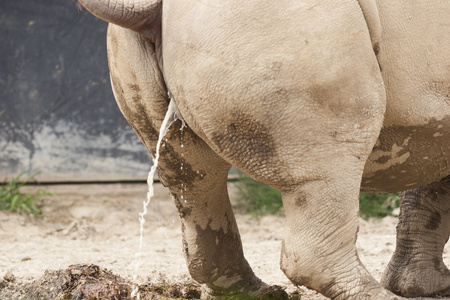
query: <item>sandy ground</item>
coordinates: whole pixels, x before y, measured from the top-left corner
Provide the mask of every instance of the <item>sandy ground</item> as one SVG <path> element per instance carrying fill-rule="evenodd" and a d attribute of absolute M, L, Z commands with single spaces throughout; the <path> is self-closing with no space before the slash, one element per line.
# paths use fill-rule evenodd
<path fill-rule="evenodd" d="M 31 217 L 4 212 L 0 212 L 0 280 L 7 274 L 13 274 L 16 286 L 36 280 L 47 270 L 65 269 L 70 265 L 79 263 L 99 265 L 126 279 L 132 279 L 135 271 L 136 261 L 135 256 L 139 247 L 139 231 L 138 212 L 142 210 L 142 203 L 145 199 L 147 188 L 145 184 L 92 184 L 88 185 L 65 185 L 45 186 L 44 188 L 55 193 L 55 196 L 46 196 L 43 202 L 43 217 L 38 219 Z M 146 219 L 142 257 L 137 273 L 137 283 L 153 282 L 186 283 L 191 282 L 182 253 L 181 234 L 177 213 L 167 190 L 159 184 L 155 184 L 155 196 L 151 201 Z M 266 216 L 259 219 L 252 218 L 236 206 L 236 216 L 241 234 L 246 257 L 256 274 L 267 283 L 280 285 L 293 292 L 294 288 L 279 269 L 279 259 L 284 218 L 275 216 Z M 395 227 L 397 220 L 393 217 L 388 217 L 382 220 L 373 220 L 369 222 L 362 220 L 357 245 L 361 259 L 373 276 L 379 280 L 386 265 L 395 247 Z M 322 296 L 305 288 L 301 288 L 302 299 L 327 299 Z M 448 264 L 450 260 L 450 249 L 447 245 L 444 255 L 444 261 Z M 233 199 L 233 183 L 229 183 L 231 194 Z M 28 187 L 30 192 L 37 187 Z"/>

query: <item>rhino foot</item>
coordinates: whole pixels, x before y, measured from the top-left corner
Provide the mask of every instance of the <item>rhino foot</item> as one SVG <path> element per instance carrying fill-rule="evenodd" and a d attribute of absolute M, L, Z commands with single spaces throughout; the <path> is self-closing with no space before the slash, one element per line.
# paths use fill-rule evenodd
<path fill-rule="evenodd" d="M 237 291 L 222 292 L 218 293 L 205 286 L 203 287 L 202 292 L 201 299 L 204 300 L 251 300 L 294 300 L 294 298 L 290 297 L 282 287 L 278 286 L 269 286 L 263 283 L 259 289 L 251 291 Z"/>
<path fill-rule="evenodd" d="M 385 272 L 381 282 L 386 288 L 397 294 L 409 297 L 434 296 L 450 296 L 450 271 L 443 262 L 442 257 L 443 249 L 448 239 L 450 232 L 450 175 L 439 182 L 433 183 L 426 186 L 400 193 L 400 214 L 397 229 L 397 244 L 395 252 Z"/>
<path fill-rule="evenodd" d="M 400 266 L 391 262 L 386 269 L 381 282 L 385 288 L 399 295 L 407 297 L 445 296 L 450 296 L 450 272 L 443 262 L 436 260 L 433 265 L 428 262 L 430 261 L 419 260 L 417 261 L 409 261 L 407 265 Z"/>

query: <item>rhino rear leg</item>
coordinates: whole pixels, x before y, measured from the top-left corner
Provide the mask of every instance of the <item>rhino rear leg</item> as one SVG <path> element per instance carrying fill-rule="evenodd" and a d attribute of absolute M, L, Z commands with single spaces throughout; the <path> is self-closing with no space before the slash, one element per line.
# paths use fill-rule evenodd
<path fill-rule="evenodd" d="M 355 245 L 358 231 L 358 195 L 359 191 L 357 183 L 347 179 L 342 179 L 339 183 L 332 180 L 322 180 L 306 182 L 292 190 L 283 191 L 283 201 L 286 213 L 286 225 L 282 244 L 281 267 L 288 278 L 296 285 L 304 285 L 319 292 L 328 297 L 334 299 L 400 299 L 393 294 L 385 290 L 381 286 L 367 271 L 359 259 Z M 347 189 L 335 188 L 342 185 Z"/>
<path fill-rule="evenodd" d="M 180 130 L 183 123 L 179 120 L 172 124 L 161 145 L 159 163 L 157 172 L 162 183 L 169 188 L 179 212 L 182 228 L 184 250 L 190 274 L 198 282 L 204 285 L 206 292 L 204 297 L 233 293 L 256 294 L 267 286 L 256 277 L 244 257 L 240 237 L 227 192 L 227 176 L 230 165 L 214 153 L 207 144 L 188 127 Z M 157 46 L 138 33 L 115 25 L 110 25 L 108 32 L 108 54 L 112 85 L 117 102 L 124 115 L 153 157 L 155 157 L 156 145 L 161 124 L 168 107 L 169 100 L 163 77 L 156 56 Z"/>
<path fill-rule="evenodd" d="M 450 175 L 439 182 L 413 190 L 406 191 L 401 194 L 399 223 L 397 227 L 397 244 L 395 252 L 382 278 L 382 284 L 394 293 L 408 297 L 431 296 L 439 295 L 444 296 L 450 296 L 450 270 L 444 265 L 442 257 L 443 249 L 448 239 L 450 232 Z"/>
<path fill-rule="evenodd" d="M 181 130 L 181 121 L 177 121 L 166 136 L 166 141 L 161 150 L 158 174 L 163 184 L 169 188 L 179 212 L 181 222 L 183 239 L 183 249 L 191 276 L 199 283 L 203 285 L 202 299 L 229 298 L 235 295 L 257 296 L 269 287 L 254 274 L 244 256 L 240 236 L 227 191 L 227 180 L 228 172 L 231 166 L 215 154 L 204 141 L 197 136 L 187 127 Z"/>

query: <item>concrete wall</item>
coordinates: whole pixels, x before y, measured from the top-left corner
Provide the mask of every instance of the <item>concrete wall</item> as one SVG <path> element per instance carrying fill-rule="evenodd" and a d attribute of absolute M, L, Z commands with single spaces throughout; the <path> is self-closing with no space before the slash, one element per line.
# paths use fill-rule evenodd
<path fill-rule="evenodd" d="M 119 111 L 111 92 L 106 54 L 106 23 L 97 19 L 84 10 L 79 12 L 71 0 L 1 0 L 0 6 L 0 179 L 10 178 L 25 170 L 40 171 L 39 181 L 81 181 L 128 180 L 145 179 L 151 164 L 150 156 Z"/>

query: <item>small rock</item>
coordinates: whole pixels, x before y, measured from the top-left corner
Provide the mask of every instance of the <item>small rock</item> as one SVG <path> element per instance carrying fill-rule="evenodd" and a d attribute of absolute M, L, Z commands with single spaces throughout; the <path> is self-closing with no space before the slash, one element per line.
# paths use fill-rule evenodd
<path fill-rule="evenodd" d="M 391 214 L 393 216 L 398 217 L 400 213 L 400 208 L 397 208 L 393 210 Z"/>
<path fill-rule="evenodd" d="M 182 290 L 183 297 L 186 299 L 200 299 L 201 297 L 201 292 L 198 286 L 197 286 L 193 284 L 187 284 Z"/>
<path fill-rule="evenodd" d="M 301 293 L 299 291 L 295 291 L 289 295 L 289 300 L 300 300 L 301 298 Z"/>
<path fill-rule="evenodd" d="M 7 282 L 14 282 L 16 279 L 11 270 L 8 270 L 5 275 L 4 274 L 3 280 Z"/>

